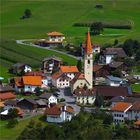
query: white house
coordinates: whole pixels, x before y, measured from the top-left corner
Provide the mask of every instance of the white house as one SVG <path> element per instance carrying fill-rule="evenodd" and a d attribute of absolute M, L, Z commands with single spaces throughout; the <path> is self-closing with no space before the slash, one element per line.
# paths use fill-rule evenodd
<path fill-rule="evenodd" d="M 40 94 L 39 98 L 44 99 L 46 99 L 47 100 L 49 105 L 52 104 L 57 104 L 57 98 L 52 94 L 49 93 L 45 93 L 41 95 Z"/>
<path fill-rule="evenodd" d="M 41 87 L 42 83 L 42 77 L 40 76 L 24 76 L 22 77 L 24 86 L 24 92 L 34 92 L 34 91 L 37 87 Z"/>
<path fill-rule="evenodd" d="M 76 103 L 79 104 L 93 104 L 95 101 L 95 94 L 94 90 L 88 90 L 90 89 L 84 90 L 85 89 L 78 90 L 78 89 L 74 91 L 74 96 L 76 99 Z"/>
<path fill-rule="evenodd" d="M 65 88 L 70 86 L 70 82 L 71 80 L 66 74 L 62 73 L 56 73 L 52 75 L 52 83 L 55 87 L 60 88 Z"/>
<path fill-rule="evenodd" d="M 48 46 L 62 46 L 65 39 L 65 38 L 64 34 L 63 34 L 59 32 L 49 32 L 51 33 L 47 33 L 48 37 L 48 38 L 47 42 Z"/>
<path fill-rule="evenodd" d="M 126 121 L 124 120 L 128 120 L 128 111 L 132 106 L 132 104 L 130 103 L 122 102 L 118 102 L 120 103 L 115 104 L 111 109 L 113 117 L 113 121 L 116 123 L 122 123 Z"/>
<path fill-rule="evenodd" d="M 115 77 L 111 75 L 112 76 L 106 76 L 106 84 L 112 86 L 121 86 L 119 85 L 123 84 L 123 80 L 121 78 L 117 77 Z"/>
<path fill-rule="evenodd" d="M 45 112 L 46 114 L 46 121 L 49 122 L 56 123 L 60 123 L 68 121 L 70 121 L 74 115 L 74 110 L 71 106 L 61 105 L 54 105 L 56 106 L 48 107 Z"/>

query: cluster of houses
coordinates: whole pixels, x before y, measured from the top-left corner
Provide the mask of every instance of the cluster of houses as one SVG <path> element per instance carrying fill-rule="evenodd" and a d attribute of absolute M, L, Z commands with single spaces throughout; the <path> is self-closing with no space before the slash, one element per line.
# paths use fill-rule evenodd
<path fill-rule="evenodd" d="M 84 60 L 84 64 L 82 72 L 78 70 L 77 66 L 67 66 L 63 64 L 63 60 L 55 56 L 47 57 L 42 60 L 42 64 L 41 71 L 32 71 L 31 67 L 27 65 L 22 65 L 18 64 L 14 65 L 10 71 L 16 74 L 21 73 L 21 71 L 24 71 L 24 75 L 12 78 L 9 81 L 10 85 L 14 88 L 14 92 L 19 93 L 26 93 L 35 94 L 37 88 L 41 88 L 43 91 L 48 89 L 52 86 L 58 89 L 62 89 L 69 88 L 72 94 L 75 99 L 75 104 L 80 105 L 93 105 L 96 99 L 97 94 L 101 95 L 105 101 L 109 101 L 112 103 L 111 108 L 112 113 L 114 122 L 123 122 L 126 120 L 140 120 L 140 97 L 135 97 L 128 83 L 124 78 L 116 77 L 110 75 L 111 72 L 120 69 L 123 71 L 125 70 L 125 66 L 123 65 L 123 61 L 120 61 L 125 59 L 126 55 L 122 48 L 106 48 L 100 56 L 98 63 L 94 63 L 93 58 L 93 53 L 100 53 L 100 47 L 92 44 L 89 31 L 87 35 L 86 41 L 81 47 L 82 52 Z M 0 93 L 0 100 L 3 102 L 4 106 L 11 105 L 20 108 L 24 110 L 33 110 L 36 108 L 45 108 L 46 120 L 49 122 L 58 122 L 58 123 L 71 120 L 75 113 L 74 108 L 65 104 L 58 103 L 57 98 L 53 94 L 45 93 L 39 96 L 35 99 L 21 98 L 23 99 L 17 99 L 15 94 L 10 91 L 5 91 L 8 93 Z M 52 44 L 58 46 L 58 43 L 62 44 L 65 38 L 63 34 L 57 32 L 48 33 L 48 40 L 40 40 L 41 45 L 47 46 L 51 46 Z M 119 62 L 114 60 L 115 57 L 119 58 Z M 121 76 L 126 78 L 126 74 Z M 5 88 L 2 84 L 0 88 Z M 14 98 L 14 101 L 8 101 Z"/>

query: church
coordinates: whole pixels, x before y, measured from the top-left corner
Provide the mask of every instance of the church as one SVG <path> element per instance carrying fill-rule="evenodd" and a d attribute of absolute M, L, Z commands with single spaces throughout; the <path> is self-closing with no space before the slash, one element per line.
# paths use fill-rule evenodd
<path fill-rule="evenodd" d="M 71 90 L 76 99 L 76 103 L 79 104 L 93 104 L 95 100 L 95 92 L 93 86 L 93 54 L 90 36 L 90 34 L 88 31 L 86 41 L 86 45 L 84 51 L 84 73 L 78 73 L 75 77 L 71 82 Z"/>

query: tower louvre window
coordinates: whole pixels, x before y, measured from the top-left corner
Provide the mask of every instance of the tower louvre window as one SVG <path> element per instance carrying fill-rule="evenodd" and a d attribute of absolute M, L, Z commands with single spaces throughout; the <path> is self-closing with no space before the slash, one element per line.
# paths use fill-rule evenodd
<path fill-rule="evenodd" d="M 90 60 L 88 60 L 88 64 L 90 64 Z"/>

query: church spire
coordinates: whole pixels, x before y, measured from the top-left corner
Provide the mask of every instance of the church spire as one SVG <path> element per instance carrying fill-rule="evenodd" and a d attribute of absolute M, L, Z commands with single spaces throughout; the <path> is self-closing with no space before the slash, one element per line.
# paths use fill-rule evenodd
<path fill-rule="evenodd" d="M 90 36 L 89 30 L 88 32 L 86 41 L 85 52 L 87 54 L 91 54 L 92 52 L 92 48 Z"/>

